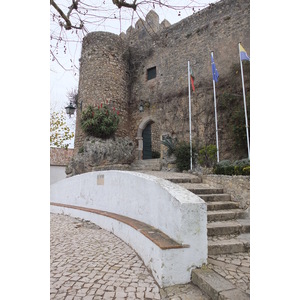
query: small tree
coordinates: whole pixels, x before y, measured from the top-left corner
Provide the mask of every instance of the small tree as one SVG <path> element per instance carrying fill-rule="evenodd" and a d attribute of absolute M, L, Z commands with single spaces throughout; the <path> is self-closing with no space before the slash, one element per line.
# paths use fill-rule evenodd
<path fill-rule="evenodd" d="M 57 111 L 51 111 L 50 116 L 50 147 L 52 146 L 53 147 L 64 148 L 68 149 L 70 142 L 66 142 L 74 138 L 74 133 L 67 124 L 66 121 L 65 111 L 55 112 Z"/>
<path fill-rule="evenodd" d="M 214 145 L 210 144 L 210 145 L 202 147 L 199 151 L 199 153 L 198 160 L 201 166 L 209 167 L 213 167 L 216 164 L 217 160 L 216 153 L 217 155 L 217 147 Z"/>

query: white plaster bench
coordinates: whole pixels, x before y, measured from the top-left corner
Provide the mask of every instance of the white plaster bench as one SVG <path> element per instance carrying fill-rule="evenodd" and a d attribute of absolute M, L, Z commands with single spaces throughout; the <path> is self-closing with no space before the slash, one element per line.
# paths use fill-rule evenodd
<path fill-rule="evenodd" d="M 129 244 L 141 257 L 161 287 L 189 282 L 192 269 L 200 266 L 207 261 L 206 203 L 194 194 L 177 185 L 165 180 L 150 175 L 125 171 L 101 171 L 87 173 L 64 179 L 51 185 L 51 213 L 62 213 L 88 220 L 113 233 Z"/>

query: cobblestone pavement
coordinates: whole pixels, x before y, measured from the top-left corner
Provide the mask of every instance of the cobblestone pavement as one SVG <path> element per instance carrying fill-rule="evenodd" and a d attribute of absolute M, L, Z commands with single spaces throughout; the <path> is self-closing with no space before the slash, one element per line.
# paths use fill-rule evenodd
<path fill-rule="evenodd" d="M 234 254 L 229 254 L 209 255 L 208 260 L 208 267 L 213 270 L 239 288 L 248 294 L 250 294 L 250 253 L 238 253 Z"/>
<path fill-rule="evenodd" d="M 161 299 L 158 286 L 151 275 L 135 252 L 126 244 L 111 233 L 89 222 L 83 222 L 68 216 L 51 214 L 51 246 L 50 250 L 51 258 L 51 265 L 50 269 L 51 275 L 51 299 L 96 299 Z"/>
<path fill-rule="evenodd" d="M 78 300 L 81 299 L 113 299 L 117 300 L 126 299 L 167 299 L 178 300 L 182 299 L 189 300 L 207 300 L 210 298 L 205 297 L 198 288 L 191 284 L 183 285 L 178 285 L 160 290 L 154 279 L 137 254 L 128 245 L 111 233 L 89 222 L 63 215 L 51 214 L 50 255 L 50 299 Z"/>
<path fill-rule="evenodd" d="M 197 287 L 191 283 L 187 284 L 181 285 L 176 285 L 165 288 L 160 290 L 162 298 L 162 300 L 209 300 L 212 298 L 210 298 L 206 295 L 203 294 L 198 287 Z"/>

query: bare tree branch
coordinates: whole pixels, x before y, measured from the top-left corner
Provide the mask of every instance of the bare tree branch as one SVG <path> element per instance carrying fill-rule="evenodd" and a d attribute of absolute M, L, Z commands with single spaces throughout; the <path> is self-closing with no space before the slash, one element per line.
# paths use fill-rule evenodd
<path fill-rule="evenodd" d="M 66 71 L 71 71 L 71 69 L 66 69 L 59 61 L 51 49 L 50 52 L 52 56 L 52 60 L 54 60 L 58 63 L 60 67 L 64 69 Z"/>
<path fill-rule="evenodd" d="M 135 11 L 137 7 L 138 4 L 136 4 L 137 0 L 135 0 L 131 3 L 128 3 L 124 0 L 112 0 L 113 4 L 114 4 L 119 8 L 124 7 L 131 8 Z"/>
<path fill-rule="evenodd" d="M 65 24 L 62 24 L 66 30 L 69 30 L 73 28 L 76 29 L 82 29 L 83 27 L 83 23 L 81 20 L 80 25 L 81 26 L 73 26 L 70 20 L 70 16 L 72 12 L 74 9 L 77 10 L 79 0 L 76 1 L 74 0 L 73 1 L 72 5 L 69 8 L 67 15 L 62 11 L 60 7 L 56 4 L 54 0 L 50 0 L 50 5 L 52 5 L 63 19 L 65 20 Z"/>
<path fill-rule="evenodd" d="M 147 13 L 152 9 L 161 9 L 177 11 L 179 17 L 184 10 L 195 12 L 208 5 L 211 1 L 207 0 L 204 4 L 199 0 L 191 0 L 176 5 L 174 1 L 168 0 L 111 0 L 107 1 L 103 0 L 99 1 L 83 0 L 50 0 L 51 31 L 50 33 L 51 47 L 53 51 L 51 54 L 51 59 L 57 62 L 62 67 L 58 61 L 59 53 L 67 54 L 67 45 L 71 43 L 81 43 L 84 37 L 88 32 L 102 30 L 106 31 L 111 28 L 115 29 L 117 22 L 107 22 L 113 20 L 119 21 L 118 25 L 121 33 L 123 24 L 131 22 L 132 27 L 135 18 L 145 18 Z M 156 34 L 154 30 L 151 30 L 151 23 L 146 29 L 154 39 Z"/>

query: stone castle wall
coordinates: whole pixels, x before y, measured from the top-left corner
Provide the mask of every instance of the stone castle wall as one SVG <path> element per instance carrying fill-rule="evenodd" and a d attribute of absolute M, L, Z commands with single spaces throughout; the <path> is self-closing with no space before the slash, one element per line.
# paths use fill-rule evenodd
<path fill-rule="evenodd" d="M 82 52 L 80 60 L 80 73 L 78 93 L 78 102 L 82 104 L 83 111 L 88 105 L 97 106 L 102 104 L 106 104 L 120 112 L 120 125 L 118 130 L 116 136 L 124 137 L 128 135 L 127 129 L 128 113 L 127 105 L 128 101 L 128 82 L 127 63 L 122 56 L 124 44 L 117 35 L 111 33 L 101 32 L 94 32 L 87 35 L 84 39 L 82 47 Z M 81 111 L 77 108 L 77 113 L 75 139 L 74 148 L 76 152 L 83 144 L 85 135 L 80 126 Z"/>
<path fill-rule="evenodd" d="M 189 141 L 188 90 L 187 64 L 189 60 L 195 77 L 196 91 L 192 93 L 192 131 L 193 141 L 200 146 L 209 143 L 215 143 L 213 104 L 213 95 L 210 53 L 214 50 L 214 59 L 220 75 L 219 84 L 228 75 L 231 65 L 239 62 L 238 44 L 240 41 L 250 56 L 250 0 L 223 0 L 171 26 L 166 20 L 160 23 L 157 14 L 152 11 L 148 14 L 145 21 L 139 19 L 134 28 L 130 27 L 125 34 L 118 36 L 106 33 L 90 33 L 85 39 L 83 44 L 80 74 L 79 93 L 79 99 L 84 99 L 84 104 L 95 101 L 104 95 L 111 100 L 115 100 L 122 109 L 123 120 L 118 134 L 122 136 L 127 135 L 132 139 L 137 139 L 137 147 L 142 150 L 141 132 L 148 122 L 155 123 L 152 139 L 155 150 L 159 147 L 162 136 L 168 134 L 179 139 Z M 230 158 L 230 153 L 222 152 L 228 140 L 221 133 L 219 137 L 220 153 L 220 159 Z M 147 80 L 147 70 L 156 67 L 156 75 L 154 79 Z M 138 108 L 141 101 L 148 104 L 145 108 L 144 112 L 140 113 Z M 81 142 L 76 130 L 75 148 L 79 146 Z M 218 82 L 216 88 L 218 94 Z"/>

